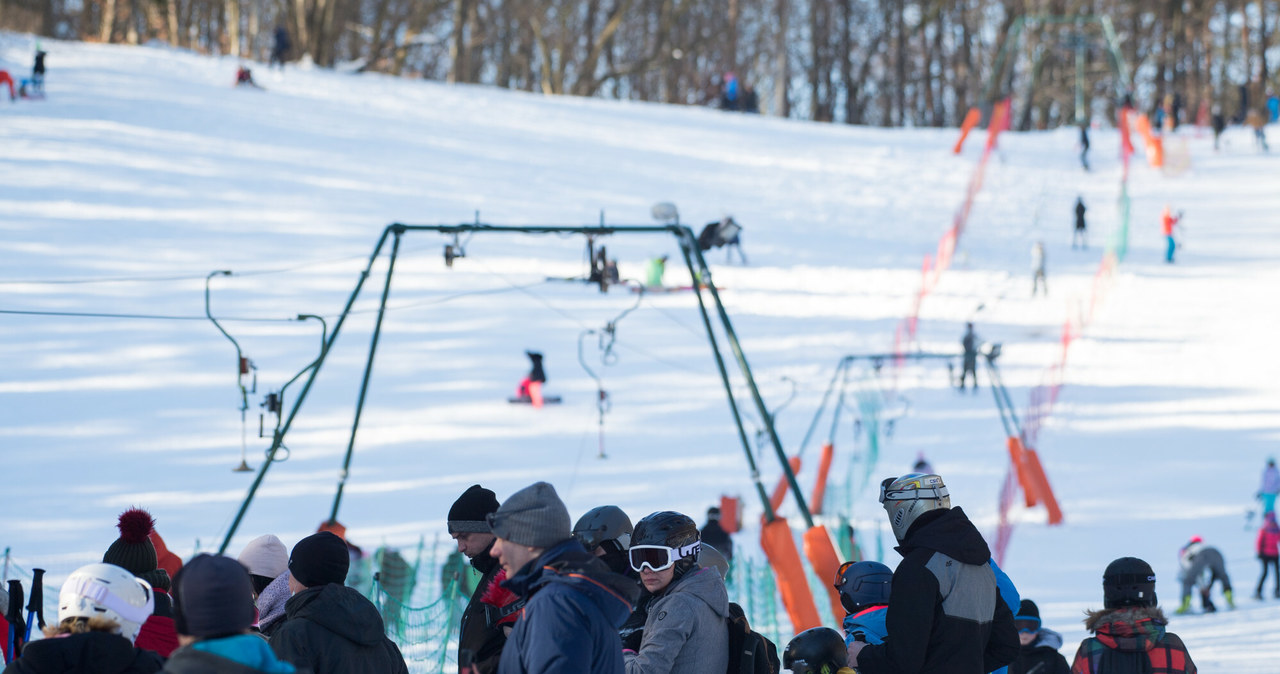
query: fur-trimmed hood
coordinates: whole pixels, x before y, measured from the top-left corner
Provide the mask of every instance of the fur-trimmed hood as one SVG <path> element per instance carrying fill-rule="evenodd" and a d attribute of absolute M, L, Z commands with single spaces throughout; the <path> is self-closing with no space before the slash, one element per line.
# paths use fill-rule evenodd
<path fill-rule="evenodd" d="M 1120 651 L 1149 651 L 1164 639 L 1167 619 L 1159 607 L 1131 607 L 1114 610 L 1090 611 L 1084 621 L 1086 628 L 1108 647 Z"/>

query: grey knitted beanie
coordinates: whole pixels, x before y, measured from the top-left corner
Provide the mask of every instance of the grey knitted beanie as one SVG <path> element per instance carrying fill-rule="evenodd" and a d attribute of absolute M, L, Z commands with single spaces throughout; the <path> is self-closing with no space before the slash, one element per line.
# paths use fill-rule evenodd
<path fill-rule="evenodd" d="M 499 538 L 518 544 L 536 548 L 550 547 L 571 537 L 571 520 L 566 507 L 550 483 L 538 482 L 512 494 L 496 511 L 488 516 L 487 520 L 493 534 Z"/>

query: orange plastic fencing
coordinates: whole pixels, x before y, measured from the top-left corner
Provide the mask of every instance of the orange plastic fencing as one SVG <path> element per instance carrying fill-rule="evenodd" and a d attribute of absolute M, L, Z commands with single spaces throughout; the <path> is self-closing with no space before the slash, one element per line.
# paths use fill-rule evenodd
<path fill-rule="evenodd" d="M 770 500 L 771 506 L 774 512 L 778 511 L 784 501 L 789 486 L 789 482 L 785 474 L 779 477 L 779 481 L 772 494 Z M 801 464 L 801 459 L 797 456 L 789 459 L 788 461 L 793 475 L 799 472 Z"/>
<path fill-rule="evenodd" d="M 791 530 L 785 519 L 777 517 L 774 521 L 761 523 L 761 545 L 775 573 L 779 591 L 795 632 L 822 625 L 820 619 Z"/>
<path fill-rule="evenodd" d="M 721 518 L 720 522 L 723 529 L 728 533 L 735 533 L 741 529 L 741 517 L 740 498 L 722 495 L 720 500 Z"/>
<path fill-rule="evenodd" d="M 834 449 L 832 443 L 828 442 L 822 446 L 820 461 L 813 492 L 809 504 L 813 515 L 822 514 L 825 492 L 833 459 Z"/>
<path fill-rule="evenodd" d="M 829 534 L 824 525 L 815 525 L 803 534 L 803 539 L 805 554 L 822 585 L 826 590 L 832 608 L 833 616 L 842 616 L 843 609 L 838 592 L 834 584 L 839 571 L 840 559 Z"/>
<path fill-rule="evenodd" d="M 976 107 L 971 107 L 967 113 L 963 121 L 960 135 L 954 147 L 953 154 L 960 154 L 964 143 L 973 128 L 975 128 L 981 120 L 981 111 Z"/>

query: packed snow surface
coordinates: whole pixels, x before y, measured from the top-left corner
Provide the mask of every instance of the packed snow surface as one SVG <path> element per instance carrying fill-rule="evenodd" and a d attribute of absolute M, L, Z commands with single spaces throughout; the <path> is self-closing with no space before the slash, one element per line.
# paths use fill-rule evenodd
<path fill-rule="evenodd" d="M 962 155 L 951 154 L 955 130 L 868 129 L 722 113 L 710 110 L 512 92 L 379 76 L 254 66 L 263 90 L 231 87 L 237 62 L 157 48 L 48 42 L 47 100 L 0 105 L 0 310 L 182 317 L 189 320 L 0 313 L 0 446 L 4 461 L 2 543 L 22 567 L 50 568 L 50 581 L 99 558 L 114 537 L 116 515 L 132 504 L 149 508 L 170 547 L 181 554 L 218 548 L 255 475 L 230 470 L 240 462 L 242 428 L 248 429 L 248 463 L 257 468 L 270 441 L 259 437 L 259 403 L 318 355 L 322 315 L 331 330 L 386 224 L 650 224 L 650 206 L 670 200 L 694 229 L 731 213 L 743 226 L 748 267 L 724 264 L 724 250 L 707 254 L 744 349 L 770 407 L 782 405 L 795 382 L 796 398 L 777 414 L 782 446 L 795 453 L 837 362 L 844 354 L 885 352 L 920 283 L 920 267 L 959 207 L 986 135 L 973 136 Z M 1158 595 L 1169 613 L 1178 605 L 1177 550 L 1193 534 L 1224 551 L 1233 578 L 1237 610 L 1173 618 L 1201 671 L 1274 672 L 1280 659 L 1280 599 L 1254 600 L 1256 518 L 1247 520 L 1264 462 L 1280 441 L 1280 367 L 1276 364 L 1276 288 L 1280 286 L 1280 174 L 1275 158 L 1255 151 L 1249 131 L 1231 128 L 1219 153 L 1206 132 L 1183 128 L 1168 143 L 1189 152 L 1190 170 L 1167 176 L 1134 158 L 1131 248 L 1086 332 L 1070 346 L 1062 398 L 1039 436 L 1038 451 L 1065 513 L 1065 525 L 1046 526 L 1043 508 L 1013 510 L 1017 525 L 1003 566 L 1025 596 L 1038 601 L 1046 625 L 1064 634 L 1068 658 L 1084 634 L 1084 609 L 1101 607 L 1101 573 L 1107 562 L 1126 554 L 1148 559 L 1158 574 Z M 574 515 L 615 502 L 635 518 L 659 509 L 681 510 L 697 518 L 722 494 L 741 494 L 749 530 L 737 537 L 742 553 L 759 555 L 751 525 L 762 513 L 692 293 L 646 294 L 547 280 L 586 273 L 582 236 L 477 235 L 463 242 L 467 256 L 446 269 L 441 252 L 451 237 L 410 231 L 403 238 L 339 518 L 361 545 L 415 546 L 421 536 L 446 546 L 445 515 L 451 502 L 471 483 L 492 487 L 501 498 L 536 480 L 552 481 Z M 1106 236 L 1119 223 L 1118 133 L 1101 127 L 1093 135 L 1092 172 L 1082 172 L 1074 131 L 1010 133 L 1000 139 L 952 268 L 924 303 L 920 315 L 920 350 L 955 352 L 965 322 L 1004 348 L 999 363 L 1018 409 L 1060 355 L 1061 324 L 1088 304 Z M 864 491 L 865 435 L 855 438 L 847 407 L 837 436 L 833 483 L 857 475 L 850 509 L 865 551 L 893 565 L 897 557 L 872 490 L 880 477 L 905 472 L 922 452 L 950 485 L 952 497 L 993 540 L 1007 460 L 1005 432 L 986 388 L 979 395 L 957 394 L 942 366 L 907 364 L 895 383 L 905 401 Z M 262 533 L 276 533 L 290 546 L 330 514 L 385 278 L 385 248 L 286 438 L 288 458 L 269 469 L 229 551 Z M 689 284 L 674 237 L 616 236 L 602 240 L 625 277 L 642 278 L 648 259 L 669 255 L 668 284 Z M 524 349 L 546 353 L 547 390 L 565 403 L 540 409 L 507 404 L 526 368 Z M 579 338 L 640 303 L 618 322 L 615 345 L 604 362 L 597 333 L 581 340 L 586 363 L 599 375 L 610 401 L 600 459 L 596 384 L 578 362 Z M 258 369 L 242 427 L 234 345 L 203 317 L 206 275 L 214 313 Z M 1173 265 L 1164 263 L 1158 213 L 1166 204 L 1184 212 L 1183 244 Z M 0 34 L 0 67 L 25 74 L 34 47 L 31 37 Z M 1042 240 L 1047 251 L 1050 296 L 1030 298 L 1030 247 Z M 1070 249 L 1073 204 L 1078 194 L 1088 205 L 1090 247 Z M 761 419 L 735 369 L 735 390 L 752 436 Z M 780 474 L 771 448 L 757 454 L 769 489 Z M 799 482 L 812 486 L 817 446 L 810 446 Z M 876 386 L 870 370 L 855 369 L 851 385 Z M 285 393 L 286 414 L 303 385 L 295 382 Z M 802 521 L 789 501 L 784 511 L 794 527 Z"/>

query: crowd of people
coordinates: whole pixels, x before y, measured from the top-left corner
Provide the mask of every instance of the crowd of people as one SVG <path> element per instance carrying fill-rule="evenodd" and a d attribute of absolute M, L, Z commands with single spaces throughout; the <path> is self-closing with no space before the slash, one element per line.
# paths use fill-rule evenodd
<path fill-rule="evenodd" d="M 499 502 L 496 493 L 477 484 L 466 489 L 451 506 L 445 524 L 460 553 L 481 576 L 461 613 L 457 645 L 458 670 L 464 674 L 582 672 L 629 674 L 790 671 L 795 673 L 992 672 L 1055 674 L 1194 673 L 1197 668 L 1156 602 L 1154 570 L 1133 556 L 1115 559 L 1103 573 L 1103 608 L 1087 612 L 1085 625 L 1090 633 L 1067 663 L 1062 635 L 1042 625 L 1038 604 L 1020 594 L 993 559 L 985 541 L 937 473 L 915 472 L 882 481 L 879 497 L 902 556 L 895 569 L 874 560 L 844 563 L 833 581 L 845 614 L 841 626 L 805 629 L 788 642 L 779 660 L 773 643 L 756 634 L 746 643 L 752 665 L 743 665 L 744 635 L 753 635 L 740 607 L 730 602 L 725 583 L 734 549 L 718 508 L 709 508 L 704 525 L 677 511 L 656 511 L 635 522 L 615 504 L 594 507 L 574 522 L 552 484 L 537 481 Z M 7 666 L 5 674 L 60 672 L 408 673 L 403 654 L 389 637 L 377 606 L 346 583 L 353 548 L 328 529 L 304 538 L 290 549 L 270 533 L 251 540 L 236 558 L 202 553 L 184 564 L 166 550 L 147 512 L 132 508 L 119 518 L 120 535 L 98 563 L 77 569 L 61 586 L 58 620 Z M 1196 536 L 1181 550 L 1182 612 L 1189 610 L 1192 589 L 1199 589 L 1208 612 L 1211 586 L 1219 582 L 1230 606 L 1231 589 L 1221 554 Z M 1257 543 L 1264 570 L 1255 597 L 1276 561 L 1280 532 L 1273 509 L 1280 479 L 1273 460 L 1268 465 L 1259 495 L 1267 509 Z"/>

